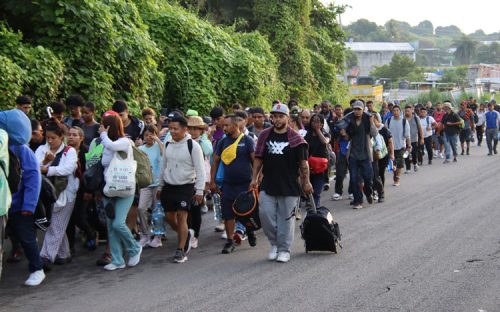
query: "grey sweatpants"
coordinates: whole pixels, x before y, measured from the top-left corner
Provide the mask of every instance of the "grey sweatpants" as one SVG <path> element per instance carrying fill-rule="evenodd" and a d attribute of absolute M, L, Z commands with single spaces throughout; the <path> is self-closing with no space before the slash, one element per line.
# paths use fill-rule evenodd
<path fill-rule="evenodd" d="M 299 197 L 291 196 L 270 196 L 265 193 L 265 191 L 261 191 L 259 195 L 259 214 L 263 230 L 271 245 L 278 247 L 278 252 L 283 251 L 290 252 L 290 248 L 293 242 L 295 226 L 295 213 Z"/>
<path fill-rule="evenodd" d="M 486 129 L 486 140 L 489 152 L 490 153 L 497 149 L 498 139 L 498 128 L 488 128 L 490 129 Z"/>

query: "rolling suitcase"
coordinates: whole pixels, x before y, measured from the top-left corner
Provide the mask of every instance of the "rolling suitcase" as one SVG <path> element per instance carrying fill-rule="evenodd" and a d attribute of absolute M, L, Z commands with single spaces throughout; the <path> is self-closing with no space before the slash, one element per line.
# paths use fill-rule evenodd
<path fill-rule="evenodd" d="M 312 208 L 308 210 L 305 218 L 301 226 L 301 233 L 305 243 L 305 250 L 307 254 L 310 251 L 330 251 L 338 254 L 338 249 L 343 247 L 340 244 L 341 236 L 338 224 L 333 219 L 333 217 L 328 208 L 324 207 L 320 207 L 316 209 L 312 195 L 310 195 L 310 199 Z"/>

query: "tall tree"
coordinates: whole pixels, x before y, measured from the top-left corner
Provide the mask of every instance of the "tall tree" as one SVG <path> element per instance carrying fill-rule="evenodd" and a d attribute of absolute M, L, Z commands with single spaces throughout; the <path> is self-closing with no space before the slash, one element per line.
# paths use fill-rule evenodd
<path fill-rule="evenodd" d="M 454 41 L 453 45 L 456 47 L 455 56 L 455 60 L 460 64 L 471 64 L 473 58 L 474 58 L 478 44 L 478 42 L 473 40 L 467 36 L 463 35 L 460 39 Z"/>

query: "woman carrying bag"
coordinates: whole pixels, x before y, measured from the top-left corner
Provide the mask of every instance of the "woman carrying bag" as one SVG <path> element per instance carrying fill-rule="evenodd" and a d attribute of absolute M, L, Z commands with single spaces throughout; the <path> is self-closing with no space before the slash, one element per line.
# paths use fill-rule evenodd
<path fill-rule="evenodd" d="M 136 242 L 130 230 L 126 224 L 126 217 L 134 199 L 135 187 L 135 177 L 136 163 L 133 158 L 132 143 L 125 135 L 122 121 L 117 113 L 112 111 L 108 111 L 103 116 L 102 124 L 99 129 L 100 136 L 104 149 L 101 162 L 104 168 L 104 178 L 106 184 L 103 191 L 104 196 L 103 200 L 107 215 L 108 239 L 112 258 L 112 262 L 103 268 L 109 271 L 125 268 L 125 262 L 123 258 L 123 246 L 129 257 L 128 266 L 133 267 L 139 263 L 142 251 L 142 247 Z"/>
<path fill-rule="evenodd" d="M 55 119 L 51 118 L 47 123 L 46 128 L 46 143 L 37 148 L 35 155 L 41 166 L 41 173 L 47 176 L 55 187 L 57 199 L 53 207 L 51 219 L 51 223 L 47 230 L 40 255 L 46 266 L 51 263 L 58 264 L 64 264 L 71 261 L 71 255 L 68 240 L 66 234 L 66 230 L 74 207 L 77 191 L 79 187 L 79 179 L 74 175 L 77 168 L 78 157 L 75 149 L 63 143 L 66 135 L 66 127 Z"/>

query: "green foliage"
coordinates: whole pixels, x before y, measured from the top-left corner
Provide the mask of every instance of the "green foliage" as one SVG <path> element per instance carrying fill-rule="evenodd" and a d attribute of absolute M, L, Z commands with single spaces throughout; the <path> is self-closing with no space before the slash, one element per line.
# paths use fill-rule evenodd
<path fill-rule="evenodd" d="M 33 36 L 28 39 L 51 49 L 66 63 L 61 95 L 66 96 L 72 93 L 79 93 L 90 100 L 95 101 L 100 110 L 107 108 L 114 98 L 122 98 L 130 102 L 131 110 L 136 111 L 142 106 L 156 106 L 162 98 L 163 75 L 157 71 L 156 59 L 161 55 L 155 44 L 149 37 L 147 30 L 134 4 L 124 0 L 107 0 L 103 1 L 89 0 L 42 0 L 23 5 L 31 17 L 32 28 L 26 31 Z"/>
<path fill-rule="evenodd" d="M 467 75 L 468 67 L 466 66 L 459 66 L 445 71 L 442 77 L 442 78 L 441 82 L 446 83 L 454 83 L 458 85 L 459 86 L 465 86 L 467 83 Z"/>
<path fill-rule="evenodd" d="M 214 106 L 221 105 L 227 107 L 236 102 L 252 105 L 265 106 L 277 96 L 282 95 L 282 88 L 278 78 L 276 60 L 266 39 L 257 33 L 243 34 L 234 33 L 231 29 L 225 30 L 200 19 L 180 7 L 160 1 L 137 1 L 144 19 L 149 27 L 150 34 L 162 51 L 164 56 L 160 63 L 161 70 L 165 73 L 167 80 L 166 89 L 169 95 L 169 106 L 184 109 L 191 108 L 206 113 Z"/>
<path fill-rule="evenodd" d="M 64 70 L 63 62 L 59 59 L 49 50 L 41 46 L 32 47 L 22 43 L 22 35 L 11 31 L 4 25 L 0 23 L 0 54 L 11 58 L 14 63 L 23 69 L 22 89 L 16 96 L 22 93 L 31 95 L 33 99 L 35 111 L 39 109 L 58 98 Z"/>
<path fill-rule="evenodd" d="M 390 64 L 381 66 L 377 68 L 370 74 L 378 78 L 389 78 L 395 81 L 403 79 L 415 81 L 423 80 L 423 74 L 421 69 L 417 67 L 415 62 L 411 58 L 407 56 L 398 54 L 394 54 Z"/>
<path fill-rule="evenodd" d="M 454 53 L 457 63 L 461 65 L 466 64 L 471 64 L 472 59 L 474 58 L 476 53 L 476 49 L 478 45 L 478 42 L 466 36 L 463 36 L 459 39 L 453 42 L 456 49 L 455 53 Z"/>
<path fill-rule="evenodd" d="M 314 77 L 311 68 L 311 58 L 306 49 L 306 34 L 305 30 L 310 28 L 309 16 L 311 0 L 302 1 L 296 0 L 281 2 L 262 0 L 255 0 L 254 13 L 257 19 L 259 31 L 268 36 L 271 45 L 277 56 L 279 67 L 280 76 L 287 93 L 290 97 L 299 98 L 303 101 L 307 102 L 316 98 L 315 90 L 318 84 Z"/>
<path fill-rule="evenodd" d="M 22 93 L 22 89 L 23 79 L 25 72 L 17 65 L 10 59 L 0 54 L 0 110 L 9 109 L 15 107 L 13 105 L 15 97 Z"/>
<path fill-rule="evenodd" d="M 407 104 L 408 103 L 419 103 L 423 104 L 429 102 L 427 101 L 431 101 L 434 105 L 438 102 L 442 102 L 450 100 L 450 96 L 449 93 L 444 93 L 435 88 L 433 88 L 429 92 L 425 93 L 421 93 L 416 97 L 411 97 L 406 99 Z"/>
<path fill-rule="evenodd" d="M 475 59 L 475 63 L 497 64 L 500 64 L 500 44 L 497 42 L 492 42 L 491 44 L 487 45 L 481 45 L 477 50 L 476 56 Z"/>

